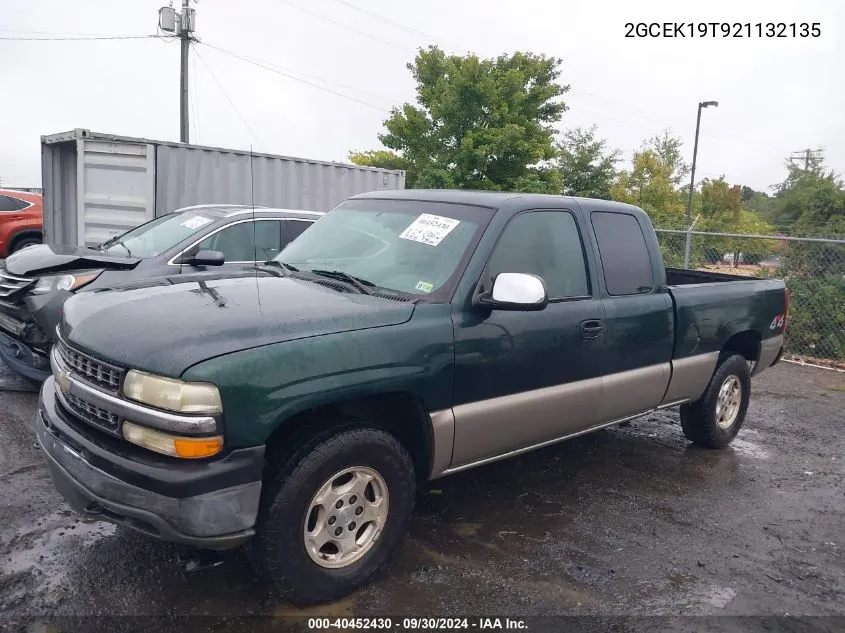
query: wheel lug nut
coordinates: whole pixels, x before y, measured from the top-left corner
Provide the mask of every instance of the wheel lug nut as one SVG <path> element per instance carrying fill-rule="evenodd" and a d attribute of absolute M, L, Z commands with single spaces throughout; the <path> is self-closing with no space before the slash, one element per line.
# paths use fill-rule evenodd
<path fill-rule="evenodd" d="M 352 495 L 349 500 L 350 505 L 351 504 L 353 504 L 357 501 L 357 497 L 356 495 Z"/>
<path fill-rule="evenodd" d="M 363 507 L 360 506 L 356 508 L 355 513 L 356 516 L 360 516 L 363 512 Z"/>
<path fill-rule="evenodd" d="M 340 537 L 343 532 L 342 527 L 341 529 L 340 527 L 335 530 L 335 535 Z"/>
<path fill-rule="evenodd" d="M 357 523 L 353 522 L 351 523 L 350 522 L 348 529 L 351 531 L 355 530 L 356 524 Z"/>
<path fill-rule="evenodd" d="M 334 525 L 335 521 L 336 523 L 336 518 L 335 516 L 331 516 L 328 520 L 328 525 Z"/>
<path fill-rule="evenodd" d="M 343 506 L 343 500 L 338 500 L 335 505 L 336 508 L 339 509 Z"/>

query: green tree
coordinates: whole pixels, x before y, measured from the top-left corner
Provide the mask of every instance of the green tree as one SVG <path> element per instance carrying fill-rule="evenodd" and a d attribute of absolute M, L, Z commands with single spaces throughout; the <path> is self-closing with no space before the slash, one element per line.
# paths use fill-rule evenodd
<path fill-rule="evenodd" d="M 646 149 L 634 153 L 632 169 L 620 171 L 615 183 L 611 187 L 611 199 L 636 205 L 646 211 L 655 227 L 674 229 L 685 228 L 684 217 L 684 206 L 672 180 L 672 165 L 663 161 L 653 149 Z"/>
<path fill-rule="evenodd" d="M 558 167 L 560 171 L 562 182 L 562 194 L 567 195 L 606 199 L 610 199 L 610 190 L 616 175 L 616 165 L 621 159 L 621 149 L 607 150 L 607 139 L 597 137 L 597 125 L 587 128 L 578 127 L 567 131 L 559 145 Z"/>
<path fill-rule="evenodd" d="M 378 140 L 396 156 L 405 160 L 413 187 L 450 187 L 471 189 L 533 191 L 559 193 L 561 189 L 560 171 L 551 162 L 555 155 L 554 126 L 567 108 L 561 98 L 569 88 L 558 83 L 560 59 L 520 52 L 491 59 L 482 59 L 473 54 L 465 56 L 447 55 L 436 46 L 420 51 L 408 67 L 416 82 L 417 104 L 406 103 L 393 109 Z"/>
<path fill-rule="evenodd" d="M 764 192 L 754 190 L 746 186 L 742 186 L 742 209 L 757 213 L 761 218 L 769 222 L 773 222 L 776 199 Z"/>
<path fill-rule="evenodd" d="M 840 178 L 834 173 L 825 169 L 823 154 L 810 154 L 806 163 L 797 164 L 790 161 L 786 161 L 787 177 L 777 188 L 775 207 L 773 215 L 775 223 L 787 230 L 801 234 L 829 235 L 845 235 L 845 186 Z"/>
<path fill-rule="evenodd" d="M 406 173 L 406 188 L 413 188 L 418 177 L 416 170 L 412 164 L 402 156 L 390 150 L 371 150 L 367 151 L 349 151 L 348 158 L 352 164 L 363 166 L 395 170 L 404 170 Z"/>
<path fill-rule="evenodd" d="M 661 134 L 652 137 L 643 142 L 642 150 L 651 150 L 660 162 L 668 168 L 670 181 L 676 189 L 682 186 L 690 172 L 690 167 L 683 159 L 681 153 L 683 142 L 679 137 L 671 136 L 671 131 L 667 129 Z"/>
<path fill-rule="evenodd" d="M 774 230 L 758 213 L 742 209 L 743 188 L 738 185 L 731 186 L 722 175 L 719 179 L 706 179 L 702 182 L 700 194 L 697 196 L 698 208 L 701 218 L 697 226 L 702 231 L 741 234 L 771 234 Z M 710 262 L 720 261 L 724 253 L 733 253 L 733 265 L 737 266 L 739 262 L 739 254 L 742 253 L 743 263 L 757 263 L 772 251 L 774 242 L 752 238 L 705 237 L 703 241 L 703 257 Z"/>

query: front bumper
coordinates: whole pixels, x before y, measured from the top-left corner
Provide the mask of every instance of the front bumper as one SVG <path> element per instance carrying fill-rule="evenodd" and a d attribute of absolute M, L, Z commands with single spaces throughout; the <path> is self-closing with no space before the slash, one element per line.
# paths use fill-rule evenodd
<path fill-rule="evenodd" d="M 239 546 L 252 537 L 260 499 L 264 451 L 263 447 L 235 450 L 221 460 L 186 463 L 179 459 L 132 455 L 135 448 L 84 427 L 84 423 L 77 423 L 57 405 L 54 379 L 50 376 L 42 387 L 36 421 L 36 434 L 56 488 L 74 510 L 92 518 L 121 524 L 154 537 L 204 548 L 227 549 Z"/>
<path fill-rule="evenodd" d="M 14 338 L 0 329 L 0 357 L 11 370 L 28 379 L 41 383 L 50 375 L 50 365 L 47 357 L 24 342 Z"/>
<path fill-rule="evenodd" d="M 50 375 L 48 352 L 52 342 L 52 335 L 60 318 L 62 303 L 72 295 L 66 291 L 57 291 L 40 295 L 26 295 L 21 302 L 15 303 L 8 300 L 0 302 L 0 357 L 10 369 L 31 380 L 41 383 Z"/>

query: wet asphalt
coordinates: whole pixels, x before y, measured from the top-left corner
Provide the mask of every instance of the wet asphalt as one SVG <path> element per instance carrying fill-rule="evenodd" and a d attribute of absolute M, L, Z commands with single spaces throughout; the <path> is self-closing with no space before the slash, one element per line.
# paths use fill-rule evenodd
<path fill-rule="evenodd" d="M 585 615 L 611 617 L 635 617 L 619 630 L 658 630 L 636 616 L 845 616 L 845 374 L 782 363 L 754 380 L 752 400 L 745 426 L 732 446 L 720 452 L 697 449 L 685 442 L 674 410 L 434 482 L 421 491 L 407 537 L 391 565 L 370 585 L 334 604 L 302 610 L 280 601 L 254 576 L 243 553 L 231 552 L 222 566 L 188 575 L 178 561 L 191 550 L 147 538 L 104 523 L 86 523 L 71 512 L 53 489 L 32 434 L 35 393 L 0 392 L 0 621 L 30 622 L 26 630 L 70 630 L 61 626 L 32 629 L 33 622 L 45 618 L 129 615 L 142 616 L 208 615 L 221 616 L 265 615 L 285 623 L 288 616 L 474 616 Z M 844 630 L 845 619 L 826 618 L 807 630 Z M 718 630 L 727 620 L 711 619 L 683 621 Z M 209 622 L 198 618 L 188 628 L 207 630 Z"/>

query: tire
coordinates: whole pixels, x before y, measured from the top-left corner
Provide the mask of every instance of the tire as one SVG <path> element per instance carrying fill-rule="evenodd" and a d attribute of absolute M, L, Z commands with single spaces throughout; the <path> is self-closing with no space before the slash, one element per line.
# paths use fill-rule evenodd
<path fill-rule="evenodd" d="M 15 242 L 10 250 L 10 254 L 17 252 L 26 247 L 29 246 L 40 244 L 42 243 L 42 239 L 35 237 L 25 237 Z"/>
<path fill-rule="evenodd" d="M 413 463 L 408 453 L 395 437 L 378 429 L 360 426 L 346 426 L 316 436 L 306 441 L 282 459 L 268 481 L 251 553 L 256 570 L 275 585 L 282 597 L 298 605 L 321 603 L 345 596 L 367 581 L 385 566 L 402 539 L 413 511 L 416 484 Z M 306 531 L 319 532 L 317 540 L 338 529 L 343 532 L 343 540 L 333 539 L 320 548 L 306 543 Z M 365 500 L 354 494 L 370 474 L 375 472 L 374 485 L 367 489 Z M 377 521 L 355 523 L 359 507 L 365 520 L 383 511 L 384 516 Z M 356 559 L 342 560 L 338 542 Z M 353 479 L 340 486 L 334 485 L 345 480 L 347 475 L 337 476 L 354 468 Z M 318 493 L 326 490 L 326 484 L 331 486 L 325 494 L 326 503 L 319 503 Z M 338 498 L 336 491 L 355 485 L 354 489 Z M 381 509 L 369 501 L 379 501 L 376 492 L 381 494 Z M 355 539 L 360 540 L 366 547 L 354 546 Z M 345 503 L 338 511 L 336 502 Z"/>
<path fill-rule="evenodd" d="M 696 445 L 706 448 L 717 449 L 726 447 L 736 436 L 743 424 L 749 403 L 751 383 L 749 367 L 745 358 L 739 355 L 732 355 L 723 358 L 701 398 L 693 403 L 682 405 L 680 411 L 681 424 L 685 437 Z"/>

